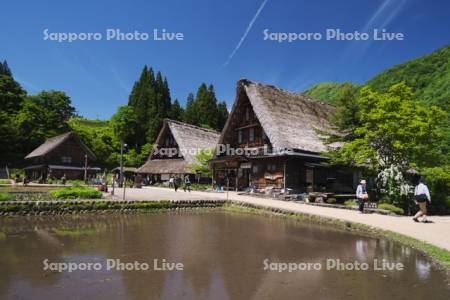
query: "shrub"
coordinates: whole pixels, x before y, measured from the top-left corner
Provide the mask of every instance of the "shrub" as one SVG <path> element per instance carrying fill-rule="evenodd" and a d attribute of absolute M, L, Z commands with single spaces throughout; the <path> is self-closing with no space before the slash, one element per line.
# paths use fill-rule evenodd
<path fill-rule="evenodd" d="M 13 198 L 11 194 L 7 193 L 4 193 L 0 192 L 0 201 L 4 201 L 13 200 L 12 198 Z"/>
<path fill-rule="evenodd" d="M 0 184 L 11 184 L 11 180 L 7 179 L 0 179 Z"/>
<path fill-rule="evenodd" d="M 81 187 L 77 186 L 75 187 L 70 187 L 58 189 L 51 191 L 50 192 L 53 197 L 59 199 L 97 199 L 102 197 L 102 193 L 92 188 L 86 187 Z"/>
<path fill-rule="evenodd" d="M 450 166 L 447 165 L 442 167 L 428 168 L 423 169 L 422 172 L 426 183 L 429 188 L 431 196 L 432 202 L 429 206 L 430 213 L 450 213 Z"/>
<path fill-rule="evenodd" d="M 344 202 L 344 205 L 349 206 L 354 206 L 358 205 L 358 204 L 356 199 L 351 199 L 353 200 L 348 200 Z"/>
<path fill-rule="evenodd" d="M 381 193 L 381 200 L 386 203 L 392 204 L 393 206 L 400 207 L 405 211 L 410 211 L 414 203 L 411 201 L 412 197 L 413 186 L 409 185 L 406 179 L 401 171 L 400 167 L 395 165 L 391 165 L 391 166 L 381 171 L 378 175 L 377 184 L 380 189 Z"/>
<path fill-rule="evenodd" d="M 382 203 L 378 205 L 378 208 L 381 209 L 389 211 L 394 213 L 398 215 L 404 215 L 404 210 L 401 208 L 395 206 L 391 204 L 386 203 Z"/>

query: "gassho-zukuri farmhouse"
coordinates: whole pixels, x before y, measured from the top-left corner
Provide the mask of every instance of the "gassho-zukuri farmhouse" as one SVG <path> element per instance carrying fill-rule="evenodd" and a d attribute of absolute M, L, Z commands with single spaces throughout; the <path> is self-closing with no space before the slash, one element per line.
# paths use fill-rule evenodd
<path fill-rule="evenodd" d="M 141 174 L 155 176 L 157 180 L 168 180 L 171 175 L 192 174 L 188 166 L 195 161 L 195 157 L 188 149 L 210 149 L 215 146 L 214 156 L 210 163 L 213 176 L 212 180 L 218 185 L 235 190 L 244 190 L 251 187 L 261 190 L 270 188 L 279 189 L 290 189 L 295 193 L 313 192 L 352 193 L 359 177 L 357 170 L 336 166 L 328 166 L 324 163 L 329 159 L 322 154 L 327 148 L 319 132 L 333 132 L 329 119 L 335 112 L 335 107 L 302 94 L 292 93 L 273 86 L 258 83 L 245 79 L 237 81 L 236 97 L 228 119 L 220 135 L 213 131 L 174 121 L 166 120 L 156 142 L 158 150 L 167 149 L 161 154 L 152 153 L 146 163 L 137 171 Z M 171 157 L 167 155 L 170 149 L 186 150 L 181 156 Z"/>
<path fill-rule="evenodd" d="M 196 163 L 196 154 L 205 150 L 213 151 L 217 144 L 219 137 L 219 132 L 172 120 L 165 119 L 156 141 L 154 148 L 150 154 L 146 163 L 136 171 L 143 177 L 147 177 L 147 181 L 157 182 L 169 180 L 170 176 L 182 177 L 188 175 L 191 181 L 210 181 L 210 178 L 200 178 L 201 174 L 194 174 L 191 168 L 192 164 Z"/>

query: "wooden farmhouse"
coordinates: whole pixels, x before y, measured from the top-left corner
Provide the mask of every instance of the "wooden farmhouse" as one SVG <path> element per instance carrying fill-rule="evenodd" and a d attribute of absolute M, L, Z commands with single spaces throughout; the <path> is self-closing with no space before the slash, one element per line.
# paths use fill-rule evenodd
<path fill-rule="evenodd" d="M 259 189 L 291 189 L 297 193 L 308 192 L 353 192 L 353 187 L 357 179 L 351 170 L 335 167 L 328 167 L 322 164 L 328 160 L 322 153 L 327 149 L 318 132 L 332 130 L 329 119 L 335 112 L 335 108 L 328 104 L 313 99 L 305 95 L 292 93 L 273 86 L 261 84 L 244 79 L 238 81 L 235 101 L 225 126 L 222 132 L 213 158 L 210 163 L 213 173 L 214 180 L 223 187 L 229 185 L 230 189 L 243 190 L 250 186 Z"/>
<path fill-rule="evenodd" d="M 85 170 L 88 176 L 92 176 L 102 169 L 91 166 L 97 157 L 94 154 L 80 139 L 78 135 L 73 132 L 70 132 L 57 136 L 48 139 L 42 144 L 25 157 L 25 175 L 31 180 L 39 180 L 43 182 L 50 177 L 58 179 L 65 175 L 67 179 L 84 179 Z"/>
<path fill-rule="evenodd" d="M 172 176 L 180 177 L 189 174 L 192 183 L 201 179 L 193 173 L 190 167 L 196 160 L 196 154 L 204 150 L 213 150 L 216 145 L 219 138 L 219 133 L 215 131 L 180 122 L 172 120 L 165 119 L 156 141 L 155 146 L 146 163 L 136 171 L 137 173 L 153 182 L 167 181 Z"/>

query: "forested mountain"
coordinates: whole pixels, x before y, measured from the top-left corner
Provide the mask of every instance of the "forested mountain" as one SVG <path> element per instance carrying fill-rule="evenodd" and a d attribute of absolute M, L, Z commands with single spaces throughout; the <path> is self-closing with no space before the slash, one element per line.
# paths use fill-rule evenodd
<path fill-rule="evenodd" d="M 386 92 L 389 87 L 399 82 L 404 81 L 413 91 L 419 100 L 426 105 L 436 105 L 445 109 L 449 109 L 450 95 L 450 46 L 445 46 L 428 55 L 391 67 L 364 83 L 376 92 Z M 311 97 L 334 104 L 336 101 L 336 97 L 342 87 L 342 83 L 326 82 L 319 83 L 309 88 L 303 92 Z"/>

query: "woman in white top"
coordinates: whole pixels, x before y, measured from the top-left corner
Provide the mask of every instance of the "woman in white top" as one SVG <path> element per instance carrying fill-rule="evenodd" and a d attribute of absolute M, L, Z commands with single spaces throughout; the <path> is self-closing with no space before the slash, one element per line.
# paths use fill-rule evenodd
<path fill-rule="evenodd" d="M 430 193 L 428 187 L 424 184 L 423 179 L 424 178 L 420 178 L 418 185 L 415 187 L 414 194 L 414 199 L 416 203 L 417 204 L 418 204 L 420 209 L 416 214 L 413 219 L 415 222 L 419 222 L 418 218 L 421 217 L 423 222 L 427 222 L 427 202 L 431 203 L 431 198 Z"/>

